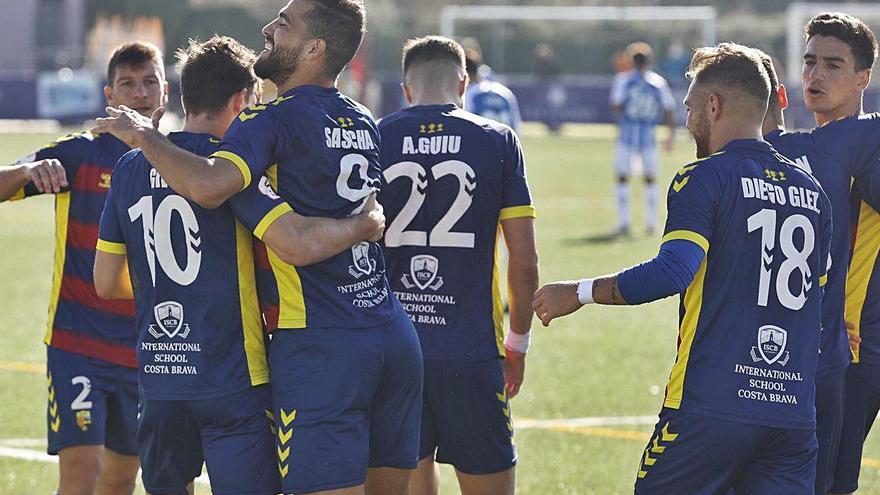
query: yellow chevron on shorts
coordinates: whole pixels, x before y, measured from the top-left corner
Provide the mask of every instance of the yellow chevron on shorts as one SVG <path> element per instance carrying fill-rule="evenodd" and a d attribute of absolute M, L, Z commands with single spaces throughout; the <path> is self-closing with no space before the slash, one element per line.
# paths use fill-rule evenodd
<path fill-rule="evenodd" d="M 50 424 L 51 430 L 56 433 L 59 431 L 61 420 L 60 416 L 56 417 L 54 421 Z"/>
<path fill-rule="evenodd" d="M 282 430 L 284 429 L 279 428 L 278 435 L 280 441 L 282 445 L 287 443 L 290 439 L 292 435 L 293 430 L 292 428 L 286 431 Z"/>
<path fill-rule="evenodd" d="M 289 456 L 291 447 L 287 446 L 283 451 L 281 450 L 280 446 L 276 447 L 277 451 L 277 454 L 280 462 L 285 462 L 286 460 Z"/>
<path fill-rule="evenodd" d="M 289 466 L 287 465 L 282 466 L 279 462 L 278 466 L 281 477 L 284 478 L 288 474 Z"/>
<path fill-rule="evenodd" d="M 289 426 L 291 422 L 295 419 L 297 411 L 293 409 L 288 415 L 283 409 L 279 409 L 282 423 L 285 427 Z"/>
<path fill-rule="evenodd" d="M 668 441 L 670 442 L 676 440 L 679 435 L 678 434 L 670 433 L 668 429 L 669 426 L 669 422 L 667 422 L 662 429 L 662 439 L 664 442 Z"/>

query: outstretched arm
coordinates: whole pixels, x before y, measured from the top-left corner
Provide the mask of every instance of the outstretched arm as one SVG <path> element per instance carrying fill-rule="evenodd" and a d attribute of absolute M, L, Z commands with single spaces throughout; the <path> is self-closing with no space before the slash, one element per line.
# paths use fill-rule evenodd
<path fill-rule="evenodd" d="M 33 182 L 37 190 L 41 193 L 59 193 L 62 189 L 69 186 L 65 170 L 58 159 L 45 159 L 34 162 L 30 162 L 6 167 L 0 167 L 0 202 L 9 200 L 29 182 Z"/>
<path fill-rule="evenodd" d="M 249 181 L 245 178 L 245 172 L 231 161 L 223 158 L 206 158 L 179 148 L 158 131 L 158 122 L 164 112 L 163 108 L 157 109 L 151 120 L 124 106 L 118 108 L 106 107 L 108 117 L 97 119 L 97 126 L 91 131 L 97 133 L 111 133 L 132 148 L 141 148 L 146 158 L 168 184 L 177 193 L 207 209 L 216 208 L 245 187 Z"/>
<path fill-rule="evenodd" d="M 509 328 L 505 342 L 506 357 L 504 363 L 505 387 L 509 398 L 516 397 L 524 380 L 526 354 L 530 337 L 531 324 L 533 316 L 529 302 L 539 282 L 538 257 L 535 240 L 534 217 L 521 217 L 502 220 L 501 225 L 509 253 L 508 264 L 508 272 Z"/>

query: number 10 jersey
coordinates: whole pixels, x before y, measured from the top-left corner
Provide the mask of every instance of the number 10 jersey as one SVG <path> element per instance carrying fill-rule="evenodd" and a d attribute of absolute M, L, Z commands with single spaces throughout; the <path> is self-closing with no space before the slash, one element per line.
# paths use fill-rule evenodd
<path fill-rule="evenodd" d="M 418 330 L 425 359 L 465 362 L 489 359 L 504 355 L 502 325 L 503 317 L 496 252 L 500 220 L 535 216 L 527 181 L 522 151 L 516 134 L 507 126 L 448 105 L 414 106 L 387 117 L 380 122 L 383 187 L 380 197 L 387 218 L 383 249 L 386 255 L 390 283 Z"/>
<path fill-rule="evenodd" d="M 814 178 L 783 157 L 764 141 L 745 139 L 730 142 L 717 153 L 679 169 L 668 191 L 668 217 L 663 242 L 681 239 L 699 244 L 707 253 L 697 273 L 681 299 L 678 351 L 666 390 L 665 407 L 721 419 L 779 428 L 810 429 L 815 427 L 815 376 L 819 346 L 822 287 L 826 283 L 832 224 L 829 199 Z"/>

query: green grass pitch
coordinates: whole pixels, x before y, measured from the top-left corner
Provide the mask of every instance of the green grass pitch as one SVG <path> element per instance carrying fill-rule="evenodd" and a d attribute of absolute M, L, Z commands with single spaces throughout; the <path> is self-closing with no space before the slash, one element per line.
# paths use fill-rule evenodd
<path fill-rule="evenodd" d="M 675 355 L 677 324 L 677 297 L 635 308 L 589 307 L 544 329 L 536 322 L 523 392 L 511 402 L 515 420 L 534 420 L 655 415 L 659 410 L 664 386 Z M 51 494 L 57 485 L 57 464 L 20 458 L 22 452 L 43 453 L 45 446 L 46 389 L 44 375 L 38 370 L 46 358 L 42 341 L 52 269 L 53 229 L 53 199 L 40 197 L 0 206 L 0 384 L 0 495 Z M 648 236 L 643 232 L 641 183 L 633 184 L 634 236 L 613 242 L 597 240 L 612 230 L 616 222 L 611 164 L 613 145 L 613 129 L 600 126 L 567 127 L 561 136 L 546 135 L 539 126 L 527 126 L 523 138 L 529 177 L 538 212 L 537 227 L 542 282 L 612 272 L 654 256 L 660 235 Z M 518 427 L 515 438 L 519 450 L 518 491 L 523 494 L 630 494 L 639 462 L 651 425 L 625 426 L 567 427 L 564 423 L 554 427 Z M 45 134 L 0 134 L 0 164 L 10 163 L 55 138 Z M 880 493 L 880 441 L 875 433 L 866 446 L 860 493 Z M 663 193 L 677 168 L 693 159 L 693 145 L 681 131 L 673 153 L 663 154 L 660 186 Z M 458 493 L 452 472 L 443 470 L 442 494 Z M 196 485 L 198 494 L 210 493 L 206 485 Z"/>

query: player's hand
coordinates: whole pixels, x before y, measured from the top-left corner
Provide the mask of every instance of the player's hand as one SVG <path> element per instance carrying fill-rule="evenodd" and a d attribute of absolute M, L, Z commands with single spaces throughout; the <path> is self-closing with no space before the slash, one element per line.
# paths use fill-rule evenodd
<path fill-rule="evenodd" d="M 577 291 L 578 281 L 561 281 L 545 285 L 536 291 L 534 295 L 532 306 L 537 316 L 541 321 L 544 326 L 548 326 L 553 319 L 559 317 L 571 314 L 582 306 L 578 298 Z"/>
<path fill-rule="evenodd" d="M 64 188 L 69 186 L 65 170 L 58 159 L 44 159 L 36 162 L 24 164 L 26 177 L 29 181 L 33 182 L 38 191 L 42 193 L 59 193 Z"/>
<path fill-rule="evenodd" d="M 505 388 L 508 398 L 512 399 L 518 394 L 524 380 L 526 354 L 505 349 L 506 356 L 503 362 L 503 371 L 505 382 Z"/>
<path fill-rule="evenodd" d="M 108 117 L 96 119 L 96 126 L 90 131 L 96 134 L 110 133 L 132 148 L 140 147 L 140 135 L 145 131 L 158 130 L 159 121 L 164 114 L 164 108 L 157 108 L 150 119 L 123 105 L 117 108 L 109 106 L 105 108 Z"/>
<path fill-rule="evenodd" d="M 368 235 L 367 240 L 371 242 L 376 242 L 381 239 L 384 234 L 385 222 L 384 209 L 376 199 L 376 193 L 372 192 L 368 198 L 360 215 L 366 220 L 368 227 Z"/>
<path fill-rule="evenodd" d="M 849 340 L 849 344 L 851 351 L 854 356 L 858 349 L 861 342 L 861 336 L 854 332 L 856 325 L 849 321 L 845 321 L 845 324 Z"/>

